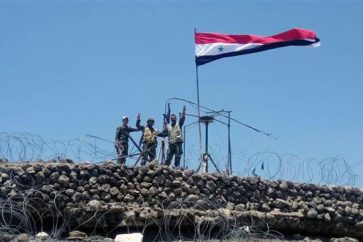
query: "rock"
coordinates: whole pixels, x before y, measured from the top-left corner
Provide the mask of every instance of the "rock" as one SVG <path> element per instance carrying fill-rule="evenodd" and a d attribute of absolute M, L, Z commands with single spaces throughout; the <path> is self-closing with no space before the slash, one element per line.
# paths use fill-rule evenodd
<path fill-rule="evenodd" d="M 28 234 L 24 233 L 23 233 L 19 235 L 15 238 L 15 240 L 13 241 L 18 242 L 26 242 L 30 240 L 30 236 Z"/>
<path fill-rule="evenodd" d="M 98 210 L 100 206 L 100 201 L 96 200 L 92 200 L 88 202 L 87 207 L 92 211 Z"/>
<path fill-rule="evenodd" d="M 150 183 L 151 182 L 153 181 L 153 177 L 151 176 L 146 175 L 146 176 L 143 177 L 143 181 L 146 182 Z"/>
<path fill-rule="evenodd" d="M 76 230 L 74 231 L 72 231 L 70 232 L 68 237 L 66 238 L 69 240 L 84 240 L 87 236 L 87 234 L 83 232 Z"/>
<path fill-rule="evenodd" d="M 218 211 L 219 215 L 224 218 L 226 219 L 230 217 L 231 215 L 231 211 L 228 209 L 223 208 L 219 208 Z"/>
<path fill-rule="evenodd" d="M 126 202 L 131 202 L 135 200 L 135 199 L 132 195 L 128 194 L 127 193 L 123 200 Z"/>
<path fill-rule="evenodd" d="M 231 202 L 227 202 L 226 208 L 230 210 L 234 210 L 235 204 Z"/>
<path fill-rule="evenodd" d="M 88 191 L 84 191 L 83 193 L 82 191 L 82 200 L 86 201 L 91 200 L 91 197 Z"/>
<path fill-rule="evenodd" d="M 45 180 L 45 176 L 43 172 L 39 172 L 35 174 L 35 178 L 37 182 L 43 182 Z"/>
<path fill-rule="evenodd" d="M 38 239 L 42 240 L 46 240 L 49 236 L 46 232 L 38 232 L 40 233 L 36 234 L 35 238 Z"/>
<path fill-rule="evenodd" d="M 0 183 L 3 183 L 9 179 L 9 175 L 5 173 L 0 173 Z"/>
<path fill-rule="evenodd" d="M 135 175 L 135 171 L 132 169 L 127 169 L 126 171 L 126 175 L 130 178 L 131 178 Z"/>
<path fill-rule="evenodd" d="M 216 189 L 217 187 L 213 181 L 208 181 L 206 185 L 207 190 L 208 189 L 213 193 Z"/>
<path fill-rule="evenodd" d="M 289 202 L 286 201 L 282 199 L 277 198 L 274 203 L 277 209 L 278 208 L 280 209 L 289 208 L 290 206 Z"/>
<path fill-rule="evenodd" d="M 53 172 L 50 176 L 51 183 L 52 181 L 53 183 L 58 181 L 58 180 L 60 176 L 59 172 Z"/>
<path fill-rule="evenodd" d="M 164 191 L 162 192 L 159 194 L 158 193 L 158 197 L 162 199 L 163 200 L 168 199 L 168 196 Z"/>
<path fill-rule="evenodd" d="M 356 223 L 355 226 L 360 232 L 363 232 L 363 221 Z"/>
<path fill-rule="evenodd" d="M 174 180 L 171 184 L 172 187 L 180 187 L 182 183 L 180 180 Z"/>
<path fill-rule="evenodd" d="M 34 167 L 30 166 L 31 167 L 26 168 L 26 172 L 29 174 L 35 174 L 35 172 Z"/>
<path fill-rule="evenodd" d="M 183 172 L 178 168 L 174 168 L 176 169 L 171 169 L 170 172 L 173 177 L 177 178 L 178 177 L 182 177 L 183 176 Z"/>
<path fill-rule="evenodd" d="M 65 192 L 66 195 L 70 197 L 74 195 L 73 194 L 75 193 L 75 190 L 71 189 L 67 189 Z"/>
<path fill-rule="evenodd" d="M 58 179 L 58 183 L 64 187 L 68 187 L 70 183 L 70 179 L 66 176 L 65 175 L 61 175 Z"/>
<path fill-rule="evenodd" d="M 261 209 L 263 212 L 267 212 L 271 211 L 271 208 L 270 207 L 267 203 L 263 203 L 261 207 Z"/>
<path fill-rule="evenodd" d="M 359 210 L 357 208 L 353 208 L 352 207 L 351 212 L 353 215 L 358 215 L 359 214 Z"/>
<path fill-rule="evenodd" d="M 98 183 L 103 184 L 107 182 L 108 181 L 108 177 L 105 175 L 101 175 L 97 178 L 97 182 L 100 182 Z"/>
<path fill-rule="evenodd" d="M 354 238 L 346 237 L 343 238 L 332 238 L 331 237 L 330 242 L 358 242 L 360 241 Z"/>
<path fill-rule="evenodd" d="M 92 185 L 96 184 L 97 182 L 97 177 L 94 176 L 89 179 L 89 184 Z"/>
<path fill-rule="evenodd" d="M 154 196 L 158 194 L 159 192 L 159 190 L 157 188 L 153 187 L 152 186 L 149 190 L 149 194 L 152 196 Z"/>
<path fill-rule="evenodd" d="M 303 238 L 303 236 L 301 234 L 297 233 L 298 234 L 293 234 L 292 238 L 293 236 L 293 239 L 298 240 L 302 240 Z"/>
<path fill-rule="evenodd" d="M 324 220 L 328 222 L 332 221 L 331 220 L 330 214 L 329 213 L 325 213 L 324 216 Z"/>
<path fill-rule="evenodd" d="M 183 172 L 186 177 L 190 177 L 191 176 L 195 173 L 193 170 L 187 170 L 183 171 Z"/>
<path fill-rule="evenodd" d="M 314 208 L 310 208 L 308 212 L 307 213 L 307 217 L 310 218 L 316 218 L 318 214 L 318 213 Z"/>
<path fill-rule="evenodd" d="M 331 207 L 325 207 L 326 211 L 330 213 L 330 214 L 334 214 L 335 213 L 335 209 Z"/>
<path fill-rule="evenodd" d="M 266 190 L 266 185 L 262 183 L 259 183 L 258 185 L 258 189 L 262 191 L 262 190 Z"/>
<path fill-rule="evenodd" d="M 155 171 L 153 170 L 149 170 L 147 173 L 148 176 L 154 177 L 155 175 Z M 152 161 L 150 164 L 149 162 L 149 168 L 152 168 L 150 166 L 152 166 L 152 163 L 151 165 Z"/>
<path fill-rule="evenodd" d="M 81 170 L 79 174 L 80 179 L 89 179 L 91 176 L 88 170 Z"/>
<path fill-rule="evenodd" d="M 103 184 L 99 186 L 98 185 L 98 190 L 102 192 L 108 193 L 109 192 L 111 187 L 110 184 Z"/>
<path fill-rule="evenodd" d="M 101 199 L 107 202 L 108 201 L 111 199 L 111 195 L 108 193 L 102 192 L 101 195 Z"/>
<path fill-rule="evenodd" d="M 240 211 L 244 211 L 246 208 L 245 204 L 238 204 L 236 205 L 235 206 L 235 210 Z"/>
<path fill-rule="evenodd" d="M 150 194 L 148 189 L 142 188 L 140 191 L 141 195 L 145 196 L 149 196 Z"/>
<path fill-rule="evenodd" d="M 141 182 L 140 187 L 148 189 L 152 186 L 152 184 L 147 182 Z"/>
<path fill-rule="evenodd" d="M 112 238 L 111 241 L 107 240 L 105 240 L 107 239 L 101 236 L 96 235 L 94 236 L 90 236 L 83 241 L 86 242 L 105 242 L 105 241 L 109 242 L 113 242 Z"/>
<path fill-rule="evenodd" d="M 186 203 L 187 202 L 194 202 L 198 200 L 199 198 L 199 196 L 192 194 L 191 194 L 189 195 L 185 198 Z"/>
<path fill-rule="evenodd" d="M 70 176 L 69 174 L 70 179 L 72 182 L 76 182 L 78 180 L 77 175 L 77 173 L 73 171 L 71 171 Z"/>
<path fill-rule="evenodd" d="M 86 189 L 82 186 L 78 186 L 77 188 L 77 192 L 83 193 L 85 190 Z"/>
<path fill-rule="evenodd" d="M 78 192 L 75 192 L 71 199 L 72 199 L 73 202 L 79 202 L 82 198 L 82 194 Z"/>
<path fill-rule="evenodd" d="M 117 196 L 118 193 L 119 195 L 119 191 L 117 187 L 112 187 L 110 190 L 110 194 L 113 196 Z"/>
<path fill-rule="evenodd" d="M 288 189 L 288 183 L 286 181 L 282 181 L 279 185 L 279 188 L 283 191 L 287 191 Z"/>
<path fill-rule="evenodd" d="M 320 213 L 322 213 L 325 209 L 324 205 L 320 204 L 316 206 L 316 210 Z"/>
<path fill-rule="evenodd" d="M 46 192 L 44 193 L 50 194 L 53 190 L 54 192 L 53 185 L 43 185 L 41 189 L 41 191 Z"/>
<path fill-rule="evenodd" d="M 140 233 L 132 233 L 128 234 L 119 234 L 115 236 L 114 242 L 142 242 L 143 240 L 143 235 Z"/>
<path fill-rule="evenodd" d="M 158 176 L 158 182 L 160 185 L 164 185 L 165 187 L 169 187 L 171 185 L 171 181 L 167 179 L 166 179 L 164 175 L 160 175 L 162 176 Z"/>

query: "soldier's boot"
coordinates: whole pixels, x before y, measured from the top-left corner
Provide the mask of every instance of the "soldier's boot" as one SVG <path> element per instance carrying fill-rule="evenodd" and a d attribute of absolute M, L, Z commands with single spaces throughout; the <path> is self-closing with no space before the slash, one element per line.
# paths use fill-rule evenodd
<path fill-rule="evenodd" d="M 118 159 L 118 164 L 123 165 L 126 163 L 126 157 L 123 157 Z"/>
<path fill-rule="evenodd" d="M 181 155 L 176 155 L 175 158 L 175 163 L 174 161 L 175 167 L 180 167 L 180 165 Z"/>

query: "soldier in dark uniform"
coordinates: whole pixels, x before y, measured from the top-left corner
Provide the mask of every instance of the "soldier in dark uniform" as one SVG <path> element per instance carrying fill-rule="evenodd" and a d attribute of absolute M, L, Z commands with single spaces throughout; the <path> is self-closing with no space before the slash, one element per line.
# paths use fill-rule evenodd
<path fill-rule="evenodd" d="M 142 158 L 141 166 L 142 165 L 146 165 L 146 162 L 150 162 L 156 158 L 156 149 L 158 144 L 157 141 L 157 136 L 161 137 L 161 133 L 154 128 L 153 126 L 155 122 L 153 118 L 148 118 L 147 121 L 147 125 L 145 126 L 140 125 L 140 119 L 137 120 L 136 127 L 143 132 L 143 133 L 141 141 L 143 145 Z"/>
<path fill-rule="evenodd" d="M 115 140 L 115 146 L 117 153 L 118 157 L 117 162 L 119 164 L 125 164 L 126 160 L 126 158 L 128 155 L 128 149 L 129 133 L 134 132 L 140 130 L 137 128 L 132 128 L 128 126 L 128 117 L 124 116 L 122 120 L 122 126 L 118 127 L 116 131 Z M 140 114 L 138 114 L 137 119 L 138 121 L 140 118 Z"/>
<path fill-rule="evenodd" d="M 179 167 L 180 165 L 181 155 L 182 157 L 183 151 L 182 146 L 183 142 L 182 131 L 182 127 L 185 121 L 185 117 L 186 107 L 184 106 L 182 112 L 180 116 L 179 122 L 177 122 L 177 118 L 175 114 L 172 114 L 170 118 L 171 118 L 171 125 L 165 129 L 163 131 L 164 136 L 166 131 L 169 138 L 168 148 L 167 155 L 165 163 L 166 165 L 170 165 L 173 157 L 175 154 L 175 162 L 174 160 L 175 167 Z"/>

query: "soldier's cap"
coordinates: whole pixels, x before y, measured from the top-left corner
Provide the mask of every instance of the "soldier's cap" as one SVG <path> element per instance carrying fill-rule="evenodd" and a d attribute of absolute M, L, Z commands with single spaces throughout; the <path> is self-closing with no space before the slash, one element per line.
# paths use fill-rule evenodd
<path fill-rule="evenodd" d="M 150 121 L 155 122 L 154 118 L 150 117 L 147 119 L 147 122 L 152 122 Z"/>
<path fill-rule="evenodd" d="M 127 118 L 129 117 L 125 116 L 121 119 L 124 120 L 129 119 Z"/>

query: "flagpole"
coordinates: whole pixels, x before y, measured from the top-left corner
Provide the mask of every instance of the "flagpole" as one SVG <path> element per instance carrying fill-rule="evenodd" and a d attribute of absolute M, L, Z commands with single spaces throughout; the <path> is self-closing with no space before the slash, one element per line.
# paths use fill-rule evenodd
<path fill-rule="evenodd" d="M 196 76 L 197 94 L 197 101 L 198 119 L 199 137 L 200 155 L 200 163 L 199 168 L 200 170 L 203 160 L 203 155 L 202 138 L 201 128 L 200 115 L 200 106 L 199 89 L 199 81 L 198 66 L 196 62 Z M 196 37 L 196 29 L 194 29 L 194 37 Z"/>

